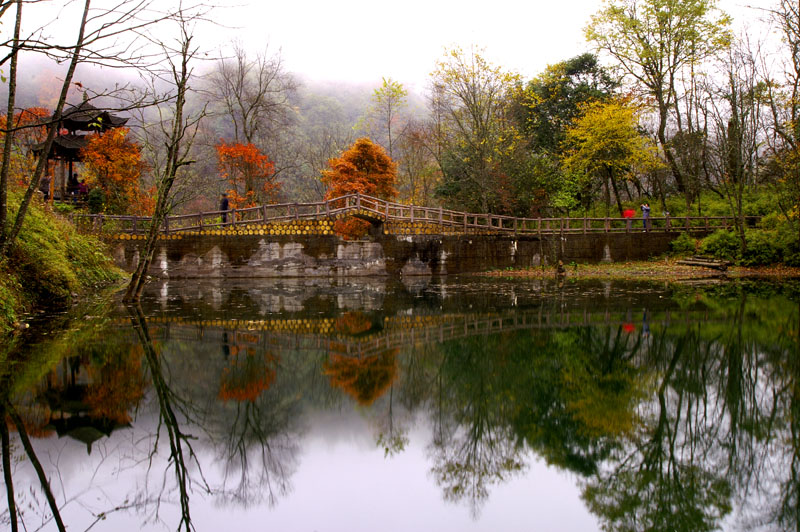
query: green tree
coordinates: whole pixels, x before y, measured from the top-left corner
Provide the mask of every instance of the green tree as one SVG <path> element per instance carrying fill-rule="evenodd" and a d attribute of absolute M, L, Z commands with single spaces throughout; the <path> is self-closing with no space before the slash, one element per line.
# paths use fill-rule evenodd
<path fill-rule="evenodd" d="M 382 78 L 382 84 L 380 88 L 374 90 L 371 99 L 371 104 L 365 116 L 361 119 L 359 127 L 363 128 L 372 139 L 377 139 L 385 148 L 390 158 L 395 159 L 394 149 L 403 127 L 400 114 L 407 105 L 408 92 L 401 83 L 390 78 Z"/>
<path fill-rule="evenodd" d="M 527 83 L 525 87 L 516 94 L 515 110 L 521 131 L 528 141 L 528 147 L 535 152 L 557 152 L 566 135 L 566 130 L 582 113 L 582 106 L 587 103 L 608 98 L 618 85 L 604 68 L 600 66 L 597 56 L 589 52 L 547 67 L 543 73 Z"/>
<path fill-rule="evenodd" d="M 681 165 L 668 138 L 668 130 L 693 132 L 696 128 L 691 112 L 682 113 L 680 103 L 692 101 L 681 88 L 688 85 L 690 94 L 695 82 L 695 68 L 729 45 L 731 38 L 729 27 L 731 18 L 716 9 L 716 0 L 609 0 L 606 6 L 594 16 L 585 30 L 586 38 L 601 51 L 609 55 L 620 70 L 645 97 L 652 100 L 657 116 L 656 137 L 665 157 L 678 190 L 686 193 L 687 206 L 691 203 L 691 196 L 687 182 L 690 176 Z"/>
<path fill-rule="evenodd" d="M 595 183 L 599 182 L 605 191 L 607 206 L 610 202 L 610 190 L 613 194 L 621 217 L 623 211 L 618 184 L 621 179 L 631 176 L 637 170 L 654 168 L 658 166 L 658 159 L 654 148 L 638 128 L 638 112 L 626 99 L 614 99 L 607 102 L 594 102 L 585 106 L 583 115 L 567 130 L 564 146 L 563 165 L 567 171 L 583 174 L 595 178 Z"/>
<path fill-rule="evenodd" d="M 432 75 L 433 89 L 430 102 L 435 123 L 433 128 L 438 146 L 435 150 L 443 177 L 436 193 L 455 207 L 486 212 L 507 210 L 510 197 L 509 179 L 503 167 L 519 144 L 519 135 L 509 113 L 509 96 L 519 77 L 491 64 L 474 49 L 467 53 L 458 48 L 446 52 Z"/>
<path fill-rule="evenodd" d="M 771 159 L 769 167 L 775 178 L 775 196 L 777 203 L 787 220 L 795 224 L 795 228 L 800 235 L 800 4 L 793 0 L 780 0 L 774 8 L 769 11 L 772 21 L 782 35 L 783 48 L 782 71 L 785 77 L 781 79 L 770 79 L 767 84 L 772 120 L 769 126 L 770 133 L 767 137 Z"/>

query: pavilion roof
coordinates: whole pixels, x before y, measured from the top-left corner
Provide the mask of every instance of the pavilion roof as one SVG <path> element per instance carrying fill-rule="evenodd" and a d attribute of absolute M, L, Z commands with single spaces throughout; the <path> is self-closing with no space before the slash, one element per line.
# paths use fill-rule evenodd
<path fill-rule="evenodd" d="M 125 125 L 129 119 L 110 114 L 108 111 L 98 109 L 89 103 L 85 101 L 76 106 L 71 106 L 64 110 L 62 114 L 62 123 L 63 127 L 72 132 L 79 131 L 103 131 Z"/>
<path fill-rule="evenodd" d="M 81 159 L 79 154 L 80 150 L 88 145 L 88 137 L 84 135 L 66 134 L 56 136 L 53 141 L 50 152 L 50 158 L 59 158 L 69 160 L 77 161 Z M 33 152 L 38 153 L 43 149 L 44 142 L 33 146 Z"/>

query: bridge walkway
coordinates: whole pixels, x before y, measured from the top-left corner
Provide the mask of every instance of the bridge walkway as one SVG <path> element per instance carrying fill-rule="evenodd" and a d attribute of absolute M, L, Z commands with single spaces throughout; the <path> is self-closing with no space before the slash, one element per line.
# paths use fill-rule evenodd
<path fill-rule="evenodd" d="M 408 205 L 359 194 L 352 194 L 318 202 L 273 204 L 249 208 L 169 216 L 161 223 L 160 234 L 196 233 L 203 234 L 235 233 L 255 229 L 272 235 L 288 226 L 288 234 L 331 234 L 333 220 L 354 216 L 382 226 L 386 234 L 482 234 L 547 235 L 571 233 L 625 233 L 643 230 L 642 219 L 608 217 L 598 218 L 523 218 L 487 213 L 483 214 L 462 212 L 441 208 Z M 151 217 L 76 213 L 71 216 L 80 230 L 90 232 L 144 235 L 153 223 Z M 708 233 L 721 228 L 728 229 L 735 225 L 734 217 L 704 216 L 671 217 L 667 216 L 649 218 L 649 230 L 660 232 L 679 231 Z M 759 217 L 747 217 L 745 223 L 754 226 Z"/>

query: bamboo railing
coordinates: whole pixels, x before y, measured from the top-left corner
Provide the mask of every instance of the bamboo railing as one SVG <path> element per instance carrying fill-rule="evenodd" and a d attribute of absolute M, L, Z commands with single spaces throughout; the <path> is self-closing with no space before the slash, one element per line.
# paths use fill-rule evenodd
<path fill-rule="evenodd" d="M 492 214 L 469 213 L 440 208 L 407 205 L 359 194 L 351 194 L 320 202 L 272 204 L 242 209 L 167 216 L 161 223 L 159 232 L 165 234 L 226 228 L 236 228 L 280 222 L 318 220 L 353 216 L 393 225 L 424 224 L 449 232 L 481 232 L 507 234 L 626 233 L 644 230 L 642 218 L 589 217 L 577 218 L 526 218 Z M 73 213 L 72 218 L 78 229 L 89 232 L 108 232 L 138 234 L 147 233 L 152 223 L 151 217 Z M 649 217 L 648 230 L 660 232 L 669 231 L 706 232 L 735 227 L 735 218 L 728 216 L 679 216 Z M 753 227 L 761 217 L 745 217 L 745 224 Z"/>

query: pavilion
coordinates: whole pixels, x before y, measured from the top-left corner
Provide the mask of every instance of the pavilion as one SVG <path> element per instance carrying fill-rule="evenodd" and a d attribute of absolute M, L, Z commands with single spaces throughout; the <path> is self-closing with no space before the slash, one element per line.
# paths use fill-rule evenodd
<path fill-rule="evenodd" d="M 50 198 L 57 196 L 63 199 L 69 195 L 69 180 L 74 172 L 74 162 L 82 162 L 80 151 L 88 145 L 88 134 L 95 132 L 103 133 L 107 130 L 126 125 L 128 119 L 114 115 L 105 110 L 98 109 L 85 100 L 80 105 L 67 107 L 63 112 L 58 135 L 55 137 L 48 156 L 48 161 L 54 161 L 56 165 L 50 185 Z M 33 147 L 34 154 L 40 152 L 43 147 L 43 143 Z M 66 129 L 66 133 L 61 132 Z"/>

